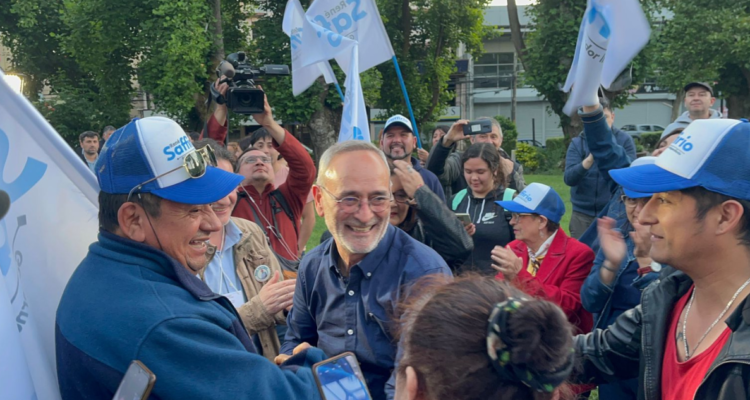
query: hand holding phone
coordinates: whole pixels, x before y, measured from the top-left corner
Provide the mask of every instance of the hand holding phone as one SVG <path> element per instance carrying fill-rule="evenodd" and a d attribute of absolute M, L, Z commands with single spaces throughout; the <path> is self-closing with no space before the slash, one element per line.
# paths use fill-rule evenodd
<path fill-rule="evenodd" d="M 465 225 L 471 224 L 471 218 L 469 214 L 465 213 L 456 213 L 457 218 Z"/>
<path fill-rule="evenodd" d="M 346 352 L 337 356 L 313 365 L 313 373 L 320 393 L 323 400 L 335 400 L 339 399 L 356 400 L 370 400 L 372 399 L 355 355 L 350 352 Z"/>
<path fill-rule="evenodd" d="M 476 135 L 490 133 L 492 130 L 492 124 L 490 120 L 479 119 L 481 120 L 470 121 L 465 126 L 464 124 L 463 129 L 464 135 Z"/>

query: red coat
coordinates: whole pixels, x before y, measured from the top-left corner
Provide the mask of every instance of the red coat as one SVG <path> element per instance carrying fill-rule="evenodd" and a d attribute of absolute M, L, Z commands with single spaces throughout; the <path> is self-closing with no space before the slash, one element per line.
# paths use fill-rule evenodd
<path fill-rule="evenodd" d="M 593 265 L 595 255 L 591 249 L 577 240 L 566 235 L 563 230 L 559 229 L 548 250 L 535 277 L 527 272 L 529 258 L 527 245 L 519 240 L 515 240 L 508 244 L 511 250 L 523 260 L 523 266 L 517 277 L 513 282 L 516 286 L 528 294 L 554 302 L 562 308 L 571 323 L 577 327 L 580 333 L 589 333 L 593 327 L 593 316 L 583 308 L 580 297 L 581 288 Z M 499 273 L 496 278 L 503 279 L 503 275 Z"/>

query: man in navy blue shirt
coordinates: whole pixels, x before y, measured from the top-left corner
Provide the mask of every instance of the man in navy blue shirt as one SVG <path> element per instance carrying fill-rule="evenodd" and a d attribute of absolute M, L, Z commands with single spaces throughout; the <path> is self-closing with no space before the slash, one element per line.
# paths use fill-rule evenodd
<path fill-rule="evenodd" d="M 324 217 L 332 237 L 305 256 L 299 270 L 292 308 L 287 319 L 288 329 L 281 354 L 290 354 L 297 345 L 306 342 L 321 349 L 330 357 L 346 351 L 354 352 L 360 363 L 371 393 L 376 400 L 394 397 L 395 380 L 392 376 L 397 359 L 397 348 L 393 318 L 396 314 L 396 306 L 406 295 L 409 285 L 421 277 L 431 274 L 452 274 L 445 262 L 436 252 L 389 224 L 391 198 L 389 169 L 385 157 L 374 145 L 363 141 L 347 141 L 332 146 L 322 156 L 316 185 L 313 189 L 317 213 Z M 412 169 L 407 173 L 418 173 Z"/>
<path fill-rule="evenodd" d="M 412 124 L 407 118 L 401 115 L 396 115 L 389 118 L 386 122 L 380 142 L 380 146 L 388 161 L 389 167 L 394 169 L 393 160 L 402 160 L 410 162 L 414 170 L 421 175 L 426 186 L 430 189 L 444 202 L 446 201 L 443 188 L 437 176 L 432 172 L 422 167 L 420 161 L 412 155 L 417 143 L 417 139 L 413 132 Z"/>

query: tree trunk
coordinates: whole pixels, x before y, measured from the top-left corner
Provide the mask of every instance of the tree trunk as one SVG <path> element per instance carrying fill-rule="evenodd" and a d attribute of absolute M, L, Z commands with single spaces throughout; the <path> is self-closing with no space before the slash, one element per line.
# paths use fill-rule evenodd
<path fill-rule="evenodd" d="M 750 96 L 746 95 L 731 95 L 727 98 L 728 118 L 732 119 L 747 118 L 750 116 Z"/>
<path fill-rule="evenodd" d="M 311 131 L 311 139 L 313 147 L 316 167 L 317 166 L 324 151 L 336 143 L 338 131 L 340 124 L 338 114 L 324 104 L 329 90 L 323 90 L 319 96 L 319 99 L 322 105 L 320 109 L 314 113 L 307 124 L 308 129 Z"/>
<path fill-rule="evenodd" d="M 515 0 L 507 0 L 507 7 L 512 40 L 517 54 L 525 70 L 527 69 L 525 66 L 525 45 L 522 34 L 521 29 L 517 6 Z"/>
<path fill-rule="evenodd" d="M 213 52 L 212 62 L 214 65 L 214 69 L 225 57 L 225 52 L 223 40 L 222 15 L 221 14 L 221 0 L 213 0 L 212 5 L 214 21 L 213 32 Z"/>
<path fill-rule="evenodd" d="M 404 42 L 402 47 L 401 58 L 403 59 L 407 59 L 410 48 L 410 34 L 412 30 L 411 13 L 411 9 L 408 0 L 402 0 L 402 31 L 404 34 Z"/>
<path fill-rule="evenodd" d="M 684 90 L 679 90 L 676 94 L 676 98 L 674 102 L 671 114 L 671 121 L 674 121 L 679 117 L 681 109 L 682 103 L 683 105 L 685 95 Z"/>

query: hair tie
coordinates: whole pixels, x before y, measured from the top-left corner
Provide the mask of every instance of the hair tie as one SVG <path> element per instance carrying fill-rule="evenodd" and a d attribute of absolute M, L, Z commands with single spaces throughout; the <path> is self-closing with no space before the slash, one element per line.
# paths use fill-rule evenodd
<path fill-rule="evenodd" d="M 494 368 L 503 380 L 515 382 L 519 381 L 537 391 L 550 393 L 567 379 L 572 371 L 574 363 L 574 350 L 572 349 L 567 361 L 564 365 L 555 370 L 542 372 L 529 368 L 525 365 L 518 365 L 511 363 L 510 349 L 508 345 L 509 339 L 507 329 L 509 317 L 523 307 L 527 300 L 510 297 L 505 301 L 496 304 L 491 313 L 488 321 L 487 344 L 487 351 Z"/>

